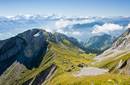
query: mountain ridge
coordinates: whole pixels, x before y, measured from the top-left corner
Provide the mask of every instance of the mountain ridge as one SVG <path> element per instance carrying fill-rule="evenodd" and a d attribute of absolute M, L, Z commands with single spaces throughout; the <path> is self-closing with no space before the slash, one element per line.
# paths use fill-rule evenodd
<path fill-rule="evenodd" d="M 65 35 L 59 33 L 55 33 L 53 34 L 40 29 L 32 29 L 19 34 L 16 36 L 6 40 L 1 41 L 0 44 L 0 85 L 4 84 L 4 81 L 6 81 L 6 85 L 14 84 L 18 83 L 19 84 L 27 85 L 32 83 L 32 85 L 35 84 L 40 84 L 46 81 L 46 78 L 50 78 L 57 68 L 58 63 L 64 62 L 63 61 L 62 56 L 64 59 L 65 55 L 64 57 L 65 54 L 61 52 L 62 53 L 60 53 L 60 49 L 66 52 L 70 52 L 67 50 L 71 49 L 70 54 L 71 55 L 75 58 L 78 59 L 75 57 L 77 54 L 78 52 L 83 53 L 84 53 L 77 40 L 73 38 L 65 36 Z M 69 71 L 71 69 L 64 68 L 64 70 Z M 59 58 L 58 57 L 59 53 L 61 57 L 62 55 L 61 59 Z M 27 74 L 31 76 L 26 76 Z M 82 59 L 77 58 L 79 59 L 78 61 Z M 68 56 L 67 60 L 69 58 Z M 10 80 L 5 80 L 8 79 Z M 56 61 L 55 59 L 56 57 Z"/>
<path fill-rule="evenodd" d="M 97 60 L 95 61 L 97 62 L 93 63 L 99 67 L 106 67 L 107 69 L 107 67 L 111 70 L 109 71 L 116 72 L 117 72 L 128 75 L 130 74 L 129 71 L 130 70 L 129 67 L 130 53 L 130 49 L 129 51 L 130 43 L 129 45 L 130 41 L 130 29 L 128 28 L 122 35 L 117 38 L 113 44 L 109 49 L 105 51 L 100 55 L 95 58 Z"/>
<path fill-rule="evenodd" d="M 121 84 L 121 85 L 125 84 L 127 85 L 129 82 L 130 76 L 128 76 L 129 74 L 129 60 L 130 56 L 129 45 L 130 38 L 129 36 L 130 34 L 128 30 L 116 40 L 110 48 L 103 53 L 95 57 L 95 54 L 89 53 L 87 53 L 82 45 L 82 43 L 79 43 L 75 38 L 69 37 L 63 34 L 59 33 L 51 33 L 41 29 L 31 29 L 33 30 L 28 30 L 24 32 L 17 35 L 16 36 L 6 40 L 0 41 L 0 69 L 1 67 L 0 72 L 0 85 L 43 85 L 58 85 L 56 84 L 67 85 L 65 84 L 75 85 L 76 84 L 81 85 L 94 83 L 95 85 L 102 84 L 109 84 L 111 83 L 107 80 L 111 80 L 114 84 Z M 96 70 L 101 71 L 105 70 L 105 73 L 97 74 Z M 95 76 L 94 77 L 92 72 L 94 72 Z M 85 76 L 87 74 L 92 74 L 91 75 Z M 128 43 L 126 44 L 122 43 L 124 42 Z M 78 75 L 79 73 L 79 76 L 75 76 Z M 117 43 L 120 42 L 119 44 Z M 82 73 L 87 73 L 85 74 Z"/>

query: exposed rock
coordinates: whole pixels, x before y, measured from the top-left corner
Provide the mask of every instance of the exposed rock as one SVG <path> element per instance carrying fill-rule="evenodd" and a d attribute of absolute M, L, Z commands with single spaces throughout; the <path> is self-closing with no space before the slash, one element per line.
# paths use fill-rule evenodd
<path fill-rule="evenodd" d="M 56 65 L 52 64 L 51 66 L 40 73 L 36 76 L 34 80 L 30 79 L 24 83 L 22 84 L 25 85 L 42 85 L 45 81 L 46 80 L 50 77 L 51 77 L 53 73 L 54 73 L 56 69 Z"/>
<path fill-rule="evenodd" d="M 10 66 L 13 62 L 17 60 L 19 62 L 23 64 L 28 68 L 30 69 L 34 67 L 37 67 L 40 63 L 40 62 L 42 59 L 42 55 L 44 55 L 46 51 L 48 43 L 46 40 L 42 31 L 37 29 L 32 29 L 34 30 L 29 30 L 16 36 L 16 37 L 11 38 L 0 42 L 0 74 L 3 73 L 4 70 Z M 35 36 L 35 37 L 33 36 L 37 33 L 39 33 L 39 36 Z"/>
<path fill-rule="evenodd" d="M 95 59 L 100 61 L 101 60 L 105 58 L 119 56 L 117 55 L 129 53 L 130 51 L 129 47 L 130 49 L 130 29 L 127 30 L 127 31 L 122 34 L 122 35 L 117 38 L 117 40 L 115 40 L 112 46 L 110 47 L 112 48 L 110 48 L 102 53 L 102 54 L 97 56 Z"/>
<path fill-rule="evenodd" d="M 79 65 L 77 66 L 82 68 L 86 65 L 84 63 L 80 63 L 82 64 L 77 64 Z"/>
<path fill-rule="evenodd" d="M 125 74 L 130 75 L 130 55 L 129 57 L 130 51 L 130 29 L 127 30 L 127 31 L 122 34 L 122 35 L 117 38 L 117 40 L 115 40 L 111 48 L 110 48 L 100 55 L 99 55 L 95 58 L 96 62 L 92 63 L 93 65 L 97 63 L 98 63 L 106 62 L 107 63 L 103 65 L 111 64 L 109 65 L 113 64 L 112 68 L 111 66 L 110 69 L 111 67 L 110 71 L 115 72 L 117 72 Z"/>
<path fill-rule="evenodd" d="M 70 68 L 65 71 L 70 72 L 73 70 Z"/>
<path fill-rule="evenodd" d="M 29 30 L 17 35 L 17 36 L 11 38 L 6 40 L 0 41 L 0 85 L 4 85 L 2 84 L 9 85 L 17 85 L 15 84 L 22 85 L 20 84 L 24 83 L 24 85 L 40 85 L 46 81 L 46 79 L 50 78 L 56 69 L 56 65 L 53 64 L 53 58 L 56 56 L 52 54 L 56 53 L 51 49 L 51 45 L 55 45 L 56 44 L 61 46 L 64 48 L 67 47 L 63 42 L 65 40 L 71 43 L 73 48 L 73 46 L 79 50 L 80 49 L 82 49 L 82 46 L 80 46 L 80 43 L 75 39 L 64 35 L 59 33 L 55 33 L 53 34 L 40 29 L 32 29 L 34 30 Z M 74 66 L 73 66 L 67 71 L 70 72 L 73 68 L 74 70 Z M 23 78 L 27 78 L 27 80 L 25 79 Z M 63 45 L 64 45 L 64 47 L 62 46 Z"/>
<path fill-rule="evenodd" d="M 104 74 L 108 72 L 108 69 L 102 69 L 94 67 L 85 67 L 81 69 L 81 70 L 74 74 L 74 76 L 78 77 L 83 76 L 92 76 Z"/>
<path fill-rule="evenodd" d="M 28 68 L 37 67 L 40 63 L 40 62 L 42 59 L 42 55 L 44 55 L 47 49 L 48 42 L 47 42 L 43 32 L 41 31 L 43 30 L 34 29 L 32 30 L 30 30 L 18 35 L 18 37 L 20 37 L 25 40 L 27 45 L 24 49 L 22 54 L 21 55 L 18 59 L 18 61 L 21 61 L 19 62 L 25 64 Z M 38 32 L 39 36 L 35 36 L 33 35 L 37 34 Z"/>
<path fill-rule="evenodd" d="M 129 61 L 128 59 L 126 63 L 125 61 L 125 63 L 122 67 L 121 69 L 121 73 L 123 73 L 127 75 L 130 75 L 130 58 Z"/>

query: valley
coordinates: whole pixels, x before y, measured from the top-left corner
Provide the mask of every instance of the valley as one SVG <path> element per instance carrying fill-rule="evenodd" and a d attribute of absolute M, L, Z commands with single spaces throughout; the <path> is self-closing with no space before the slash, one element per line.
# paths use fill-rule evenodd
<path fill-rule="evenodd" d="M 79 42 L 75 39 L 59 33 L 55 33 L 53 34 L 40 29 L 32 29 L 19 34 L 15 37 L 8 39 L 4 41 L 1 41 L 1 46 L 0 51 L 1 49 L 0 60 L 1 66 L 0 85 L 53 85 L 94 85 L 105 85 L 116 85 L 114 84 L 121 85 L 129 85 L 130 83 L 129 79 L 130 81 L 129 70 L 130 72 L 129 66 L 130 50 L 129 52 L 129 36 L 129 30 L 122 34 L 123 35 L 116 40 L 113 44 L 112 47 L 105 51 L 101 54 L 97 56 L 96 55 L 96 54 L 91 53 L 87 53 Z M 126 41 L 120 41 L 123 42 L 128 43 L 128 44 L 121 43 L 117 44 L 118 40 L 119 39 L 124 40 Z M 11 48 L 7 44 L 11 42 L 13 44 Z M 11 49 L 6 49 L 2 47 L 5 46 Z M 4 61 L 8 61 L 5 65 L 1 65 L 4 64 Z M 22 49 L 18 50 L 20 45 Z M 9 52 L 11 52 L 14 51 L 11 55 Z M 127 40 L 123 39 L 126 38 L 127 36 Z M 12 42 L 12 39 L 16 39 L 14 40 Z M 123 44 L 125 46 L 122 48 Z M 14 50 L 17 50 L 16 53 Z M 14 46 L 18 46 L 17 48 Z M 44 49 L 42 48 L 40 47 L 44 47 Z M 3 56 L 7 56 L 6 58 Z M 24 43 L 20 43 L 23 42 L 24 40 Z M 38 53 L 41 52 L 41 54 Z"/>
<path fill-rule="evenodd" d="M 0 0 L 0 85 L 130 85 L 130 10 L 130 0 Z"/>

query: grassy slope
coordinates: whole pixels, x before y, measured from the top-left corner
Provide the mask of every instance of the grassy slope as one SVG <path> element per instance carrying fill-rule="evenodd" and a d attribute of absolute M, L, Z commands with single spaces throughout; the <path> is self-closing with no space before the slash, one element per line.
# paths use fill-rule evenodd
<path fill-rule="evenodd" d="M 55 77 L 54 77 L 48 85 L 130 85 L 130 81 L 128 80 L 130 80 L 130 76 L 125 75 L 113 72 L 111 73 L 107 73 L 102 75 L 92 76 L 87 76 L 77 77 L 73 76 L 73 72 L 66 72 L 62 73 L 62 74 Z M 120 59 L 124 60 L 128 59 L 129 54 L 126 55 L 121 57 Z M 112 64 L 112 62 L 109 64 L 110 66 L 114 64 L 115 65 L 116 65 L 119 63 L 115 61 L 114 60 Z M 108 65 L 104 64 L 104 66 L 109 67 Z M 119 61 L 119 59 L 116 60 Z"/>
<path fill-rule="evenodd" d="M 83 63 L 87 65 L 88 63 L 92 62 L 92 59 L 88 58 L 91 56 L 91 57 L 95 55 L 91 54 L 85 54 L 84 52 L 80 52 L 78 48 L 74 47 L 69 41 L 65 40 L 66 41 L 58 44 L 50 42 L 49 49 L 43 60 L 43 61 L 39 68 L 36 68 L 34 71 L 30 70 L 32 71 L 28 70 L 24 72 L 26 73 L 22 74 L 22 79 L 20 81 L 21 83 L 32 78 L 38 74 L 40 72 L 48 67 L 52 64 L 54 64 L 58 67 L 53 78 L 58 76 L 59 75 L 60 75 L 69 71 L 70 70 L 71 72 L 75 71 L 79 69 L 78 64 L 79 64 Z M 28 75 L 30 76 L 27 76 Z"/>
<path fill-rule="evenodd" d="M 20 85 L 24 82 L 32 78 L 35 78 L 36 76 L 37 75 L 42 71 L 46 69 L 47 68 L 52 65 L 53 61 L 54 53 L 51 49 L 49 49 L 46 54 L 43 58 L 43 59 L 39 67 L 38 68 L 28 69 L 24 66 L 21 64 L 17 62 L 14 62 L 13 65 L 10 66 L 4 73 L 1 77 L 0 80 L 0 85 Z"/>
<path fill-rule="evenodd" d="M 81 63 L 85 63 L 87 65 L 85 66 L 90 65 L 91 62 L 93 62 L 92 58 L 93 58 L 91 54 L 90 55 L 86 54 L 80 54 L 77 50 L 71 49 L 69 50 L 63 49 L 60 47 L 58 47 L 54 45 L 53 44 L 55 52 L 57 52 L 58 55 L 56 56 L 59 58 L 56 58 L 55 62 L 58 67 L 57 71 L 51 80 L 51 81 L 48 82 L 48 85 L 94 85 L 92 84 L 97 85 L 116 85 L 114 84 L 121 85 L 129 85 L 130 83 L 129 78 L 130 80 L 130 76 L 123 75 L 114 73 L 109 73 L 101 75 L 95 76 L 89 76 L 79 77 L 81 78 L 77 77 L 74 77 L 73 74 L 74 71 L 79 70 L 79 67 L 76 66 Z M 127 55 L 126 56 L 126 57 L 123 56 L 116 60 L 119 61 L 120 59 L 124 60 L 123 59 L 125 60 L 128 59 L 129 54 Z M 71 69 L 71 71 L 69 72 L 66 71 L 66 69 Z M 115 62 L 114 60 L 113 63 Z"/>
<path fill-rule="evenodd" d="M 72 73 L 65 73 L 63 74 L 62 74 L 54 78 L 49 84 L 50 85 L 130 85 L 130 80 L 129 82 L 130 77 L 128 76 L 121 75 L 117 74 L 108 74 L 110 73 L 96 76 L 90 76 L 76 77 L 73 76 Z"/>
<path fill-rule="evenodd" d="M 65 40 L 64 39 L 62 43 L 52 43 L 51 41 L 48 47 L 48 51 L 47 51 L 45 56 L 44 56 L 42 61 L 39 67 L 38 68 L 28 69 L 24 66 L 21 64 L 17 62 L 15 62 L 6 70 L 2 76 L 1 78 L 0 76 L 0 85 L 17 85 L 15 84 L 20 85 L 24 82 L 25 82 L 30 79 L 34 80 L 38 74 L 49 67 L 53 64 L 57 65 L 57 67 L 58 67 L 55 75 L 53 76 L 59 75 L 69 70 L 74 71 L 78 70 L 80 68 L 77 65 L 80 63 L 84 63 L 86 64 L 92 61 L 90 60 L 92 59 L 86 58 L 93 55 L 91 54 L 86 54 L 80 51 L 79 50 L 79 49 L 72 45 L 69 41 Z"/>
<path fill-rule="evenodd" d="M 101 61 L 94 64 L 93 66 L 104 68 L 110 69 L 112 73 L 113 72 L 117 72 L 119 68 L 117 68 L 120 63 L 122 63 L 122 64 L 129 59 L 130 59 L 130 53 L 125 53 L 127 54 L 123 54 L 119 56 L 107 58 Z"/>
<path fill-rule="evenodd" d="M 91 62 L 95 62 L 93 61 L 93 57 L 96 55 L 90 54 L 86 54 L 83 52 L 78 50 L 81 50 L 72 45 L 69 41 L 65 40 L 64 39 L 62 43 L 52 43 L 51 41 L 48 47 L 48 50 L 41 63 L 39 67 L 38 68 L 34 68 L 31 70 L 27 69 L 23 66 L 21 67 L 23 67 L 19 76 L 17 77 L 12 77 L 17 75 L 13 72 L 18 68 L 19 64 L 18 66 L 14 64 L 5 72 L 2 78 L 1 80 L 0 78 L 0 85 L 8 84 L 11 85 L 16 85 L 14 84 L 20 85 L 24 82 L 30 79 L 35 79 L 36 75 L 37 75 L 42 71 L 49 67 L 49 66 L 53 64 L 57 65 L 57 68 L 52 78 L 47 81 L 46 82 L 47 85 L 94 85 L 116 85 L 114 84 L 123 85 L 129 85 L 130 83 L 130 77 L 128 76 L 123 75 L 114 73 L 108 73 L 103 75 L 93 76 L 92 76 L 76 77 L 73 76 L 73 72 L 74 72 L 80 69 L 80 67 L 78 67 L 78 65 L 84 63 L 84 65 L 89 66 Z M 111 67 L 113 64 L 115 65 L 119 62 L 120 58 L 119 61 L 117 58 L 117 62 L 111 59 L 107 64 L 106 61 L 100 62 L 103 64 L 98 64 L 100 65 L 96 67 L 102 67 L 106 66 L 106 68 L 109 62 L 109 65 L 108 67 Z M 119 57 L 124 59 L 128 59 L 128 57 Z M 114 62 L 112 63 L 110 63 L 110 62 Z M 100 66 L 101 65 L 103 66 Z M 6 81 L 8 82 L 5 82 Z"/>
<path fill-rule="evenodd" d="M 84 62 L 86 64 L 90 65 L 90 62 L 94 62 L 86 56 L 88 56 L 89 55 L 85 55 L 79 58 L 76 58 L 81 54 L 76 54 L 77 52 L 72 51 L 72 53 L 69 52 L 65 50 L 64 49 L 63 54 L 62 53 L 61 49 L 59 48 L 55 50 L 59 51 L 61 51 L 57 53 L 61 53 L 59 54 L 59 58 L 60 59 L 60 56 L 62 60 L 57 60 L 56 63 L 59 67 L 57 70 L 57 72 L 53 78 L 49 81 L 48 85 L 94 85 L 92 84 L 97 85 L 130 85 L 130 80 L 129 82 L 130 76 L 117 73 L 114 72 L 96 76 L 91 76 L 77 77 L 73 76 L 73 72 L 79 69 L 77 66 L 77 64 Z M 122 61 L 123 62 L 129 58 L 130 54 L 125 54 L 127 55 L 119 56 L 118 58 L 114 59 L 114 58 L 106 60 L 103 61 L 95 65 L 95 66 L 100 67 L 102 67 L 110 69 L 117 66 L 121 59 Z M 63 71 L 65 70 L 63 69 L 70 68 L 71 68 L 72 65 L 74 65 L 76 69 L 74 69 L 70 72 Z M 64 55 L 65 55 L 64 58 L 69 61 L 68 62 L 66 66 L 66 64 L 61 61 L 63 61 L 62 58 L 63 59 L 62 55 Z M 83 58 L 88 58 L 86 59 Z M 61 56 L 60 55 L 61 54 Z"/>

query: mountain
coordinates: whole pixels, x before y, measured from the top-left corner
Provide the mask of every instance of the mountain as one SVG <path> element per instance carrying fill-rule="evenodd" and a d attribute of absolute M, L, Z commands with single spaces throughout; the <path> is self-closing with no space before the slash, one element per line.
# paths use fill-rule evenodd
<path fill-rule="evenodd" d="M 114 39 L 109 35 L 108 34 L 104 34 L 102 35 L 98 35 L 90 37 L 87 42 L 84 43 L 85 49 L 86 47 L 87 52 L 96 53 L 98 54 L 101 53 L 108 48 L 111 47 L 112 43 Z"/>
<path fill-rule="evenodd" d="M 32 29 L 19 34 L 11 38 L 5 40 L 1 40 L 0 43 L 0 85 L 87 85 L 93 85 L 91 84 L 97 85 L 101 85 L 99 84 L 106 85 L 112 85 L 110 84 L 117 85 L 127 85 L 130 83 L 129 78 L 130 80 L 129 71 L 130 73 L 129 64 L 129 60 L 130 56 L 129 52 L 129 41 L 130 31 L 129 29 L 116 40 L 115 41 L 111 47 L 103 53 L 98 56 L 95 57 L 95 54 L 90 53 L 88 54 L 87 55 L 81 43 L 78 42 L 75 38 L 69 37 L 63 34 L 59 33 L 51 33 L 41 29 Z"/>
<path fill-rule="evenodd" d="M 94 63 L 92 63 L 98 67 L 108 68 L 110 71 L 111 72 L 115 73 L 119 73 L 123 74 L 130 75 L 130 66 L 129 68 L 130 64 L 130 48 L 129 50 L 130 46 L 130 28 L 127 28 L 129 29 L 122 34 L 122 35 L 117 38 L 111 47 L 112 48 L 110 48 L 100 55 L 95 58 L 96 62 Z"/>
<path fill-rule="evenodd" d="M 54 76 L 58 75 L 62 73 L 75 71 L 75 70 L 80 68 L 80 66 L 77 66 L 83 63 L 88 63 L 90 60 L 84 57 L 87 56 L 92 56 L 92 54 L 86 54 L 82 49 L 80 46 L 80 45 L 77 40 L 71 37 L 66 37 L 68 36 L 58 33 L 53 33 L 53 34 L 40 29 L 32 29 L 19 34 L 14 37 L 1 41 L 0 42 L 0 85 L 40 85 L 46 83 Z"/>
<path fill-rule="evenodd" d="M 58 85 L 56 84 L 67 85 L 129 85 L 130 81 L 129 82 L 130 76 L 130 49 L 129 51 L 130 44 L 129 46 L 130 40 L 130 29 L 129 29 L 125 32 L 115 40 L 112 44 L 109 49 L 105 50 L 104 52 L 97 56 L 90 56 L 85 58 L 90 59 L 90 61 L 89 63 L 85 63 L 85 66 L 84 63 L 78 65 L 81 67 L 79 70 L 73 72 L 65 73 L 61 74 L 57 76 L 52 79 L 51 84 Z M 100 43 L 102 43 L 101 41 Z M 73 61 L 72 59 L 71 61 Z"/>
<path fill-rule="evenodd" d="M 106 18 L 100 18 L 96 17 L 88 18 L 58 18 L 54 16 L 43 17 L 39 16 L 30 17 L 16 16 L 18 17 L 10 18 L 0 17 L 0 28 L 1 26 L 0 35 L 0 85 L 87 85 L 112 85 L 110 84 L 117 85 L 128 85 L 130 82 L 130 78 L 129 73 L 130 75 L 129 63 L 130 65 L 129 42 L 130 31 L 129 29 L 116 39 L 116 41 L 111 31 L 117 36 L 125 30 L 124 28 L 129 24 L 130 18 L 126 16 L 126 18 L 122 17 L 112 18 L 114 17 Z M 99 55 L 95 57 L 93 53 L 97 52 L 97 49 L 105 51 Z M 93 32 L 103 32 L 104 35 L 93 36 Z M 62 28 L 56 28 L 55 23 L 59 22 L 58 25 L 62 25 Z M 119 34 L 117 31 L 113 31 L 113 26 L 117 28 L 114 29 L 119 29 L 120 27 Z M 88 40 L 87 42 L 79 43 L 77 39 L 81 39 L 81 41 Z M 54 30 L 53 33 L 48 32 L 42 29 Z M 30 28 L 39 28 L 43 27 L 41 29 L 32 29 Z M 108 27 L 110 29 L 104 33 Z M 32 30 L 25 31 L 27 28 Z M 6 36 L 9 39 L 4 40 Z M 88 50 L 90 48 L 93 50 Z M 113 40 L 115 40 L 114 42 L 113 44 Z M 105 30 L 104 29 L 105 26 Z"/>

